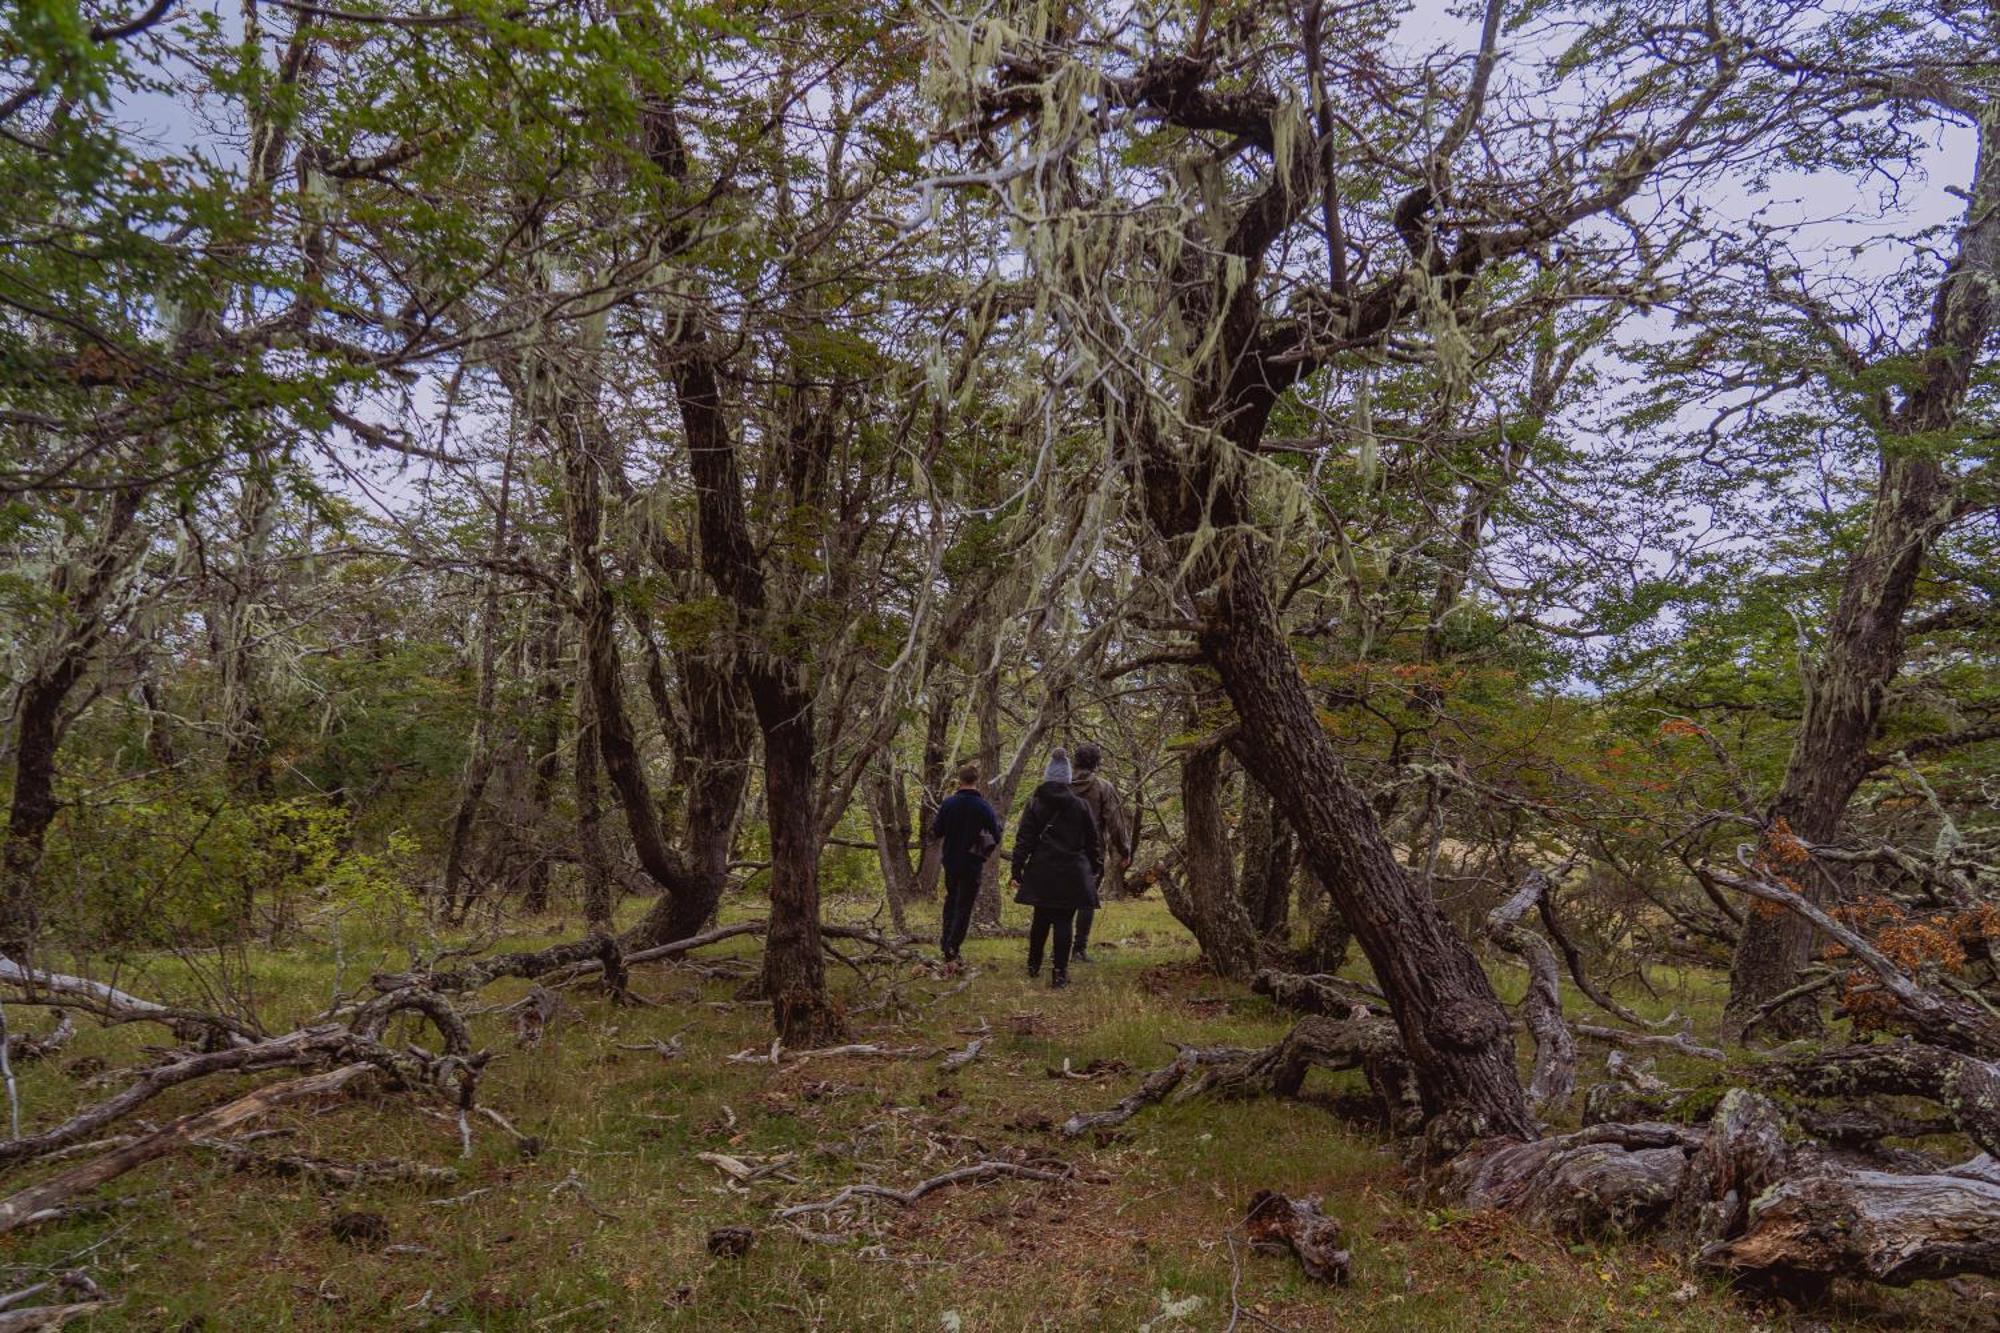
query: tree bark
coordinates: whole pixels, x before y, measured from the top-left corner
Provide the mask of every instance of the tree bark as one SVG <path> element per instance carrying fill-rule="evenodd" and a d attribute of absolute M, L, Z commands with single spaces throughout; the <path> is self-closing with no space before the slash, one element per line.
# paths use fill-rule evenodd
<path fill-rule="evenodd" d="M 1182 799 L 1185 834 L 1184 875 L 1162 879 L 1163 891 L 1172 914 L 1194 935 L 1204 959 L 1220 976 L 1246 981 L 1267 961 L 1262 941 L 1238 896 L 1220 800 L 1222 746 L 1212 741 L 1187 756 L 1182 763 Z"/>
<path fill-rule="evenodd" d="M 1240 870 L 1239 895 L 1253 927 L 1262 939 L 1282 945 L 1289 931 L 1292 876 L 1297 853 L 1289 826 L 1278 816 L 1269 794 L 1251 777 L 1246 775 L 1243 821 L 1239 837 Z"/>
<path fill-rule="evenodd" d="M 458 803 L 449 834 L 443 881 L 444 908 L 447 919 L 462 920 L 460 901 L 469 842 L 495 762 L 493 733 L 499 657 L 500 581 L 498 566 L 507 549 L 513 476 L 513 451 L 511 444 L 504 458 L 490 549 L 493 568 L 487 572 L 480 613 L 474 726 Z M 466 893 L 465 909 L 470 909 L 472 894 Z"/>
<path fill-rule="evenodd" d="M 1198 641 L 1219 672 L 1241 722 L 1230 746 L 1275 799 L 1280 814 L 1297 830 L 1308 864 L 1331 891 L 1336 906 L 1368 958 L 1400 1028 L 1423 1095 L 1434 1149 L 1447 1154 L 1481 1136 L 1533 1137 L 1535 1129 L 1515 1067 L 1511 1025 L 1476 957 L 1430 897 L 1408 878 L 1319 721 L 1263 585 L 1261 562 L 1253 545 L 1237 543 Z"/>

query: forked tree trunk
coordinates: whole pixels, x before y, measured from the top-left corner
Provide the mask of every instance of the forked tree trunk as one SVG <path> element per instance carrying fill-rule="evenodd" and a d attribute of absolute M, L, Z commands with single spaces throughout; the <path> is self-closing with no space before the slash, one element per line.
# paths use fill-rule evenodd
<path fill-rule="evenodd" d="M 1282 945 L 1289 931 L 1292 879 L 1296 850 L 1289 826 L 1278 816 L 1269 794 L 1246 773 L 1243 819 L 1239 836 L 1239 895 L 1252 925 L 1262 939 Z"/>

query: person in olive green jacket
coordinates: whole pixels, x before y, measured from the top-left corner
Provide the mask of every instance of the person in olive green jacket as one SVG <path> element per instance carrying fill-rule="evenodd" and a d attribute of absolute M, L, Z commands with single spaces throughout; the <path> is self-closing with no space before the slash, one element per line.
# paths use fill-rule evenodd
<path fill-rule="evenodd" d="M 1071 789 L 1090 811 L 1098 832 L 1102 848 L 1103 872 L 1098 889 L 1100 902 L 1120 890 L 1123 872 L 1129 864 L 1133 850 L 1131 824 L 1114 788 L 1098 771 L 1102 756 L 1098 745 L 1086 742 L 1075 748 Z M 1075 961 L 1090 962 L 1087 947 L 1095 909 L 1083 909 L 1077 916 L 1072 956 Z"/>

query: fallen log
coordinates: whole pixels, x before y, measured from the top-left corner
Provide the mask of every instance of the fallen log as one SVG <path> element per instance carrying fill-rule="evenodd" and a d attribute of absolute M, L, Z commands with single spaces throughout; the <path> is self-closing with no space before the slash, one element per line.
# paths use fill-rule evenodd
<path fill-rule="evenodd" d="M 1187 1047 L 1179 1050 L 1174 1061 L 1148 1074 L 1137 1089 L 1112 1107 L 1102 1111 L 1075 1113 L 1064 1122 L 1060 1131 L 1067 1137 L 1077 1137 L 1093 1130 L 1113 1127 L 1130 1120 L 1146 1106 L 1161 1101 L 1191 1073 L 1203 1064 L 1243 1058 L 1258 1053 L 1241 1048 L 1216 1048 L 1206 1049 Z"/>
<path fill-rule="evenodd" d="M 252 1073 L 314 1061 L 349 1048 L 354 1034 L 335 1024 L 300 1030 L 262 1043 L 194 1054 L 171 1060 L 141 1072 L 135 1082 L 113 1097 L 83 1110 L 49 1130 L 0 1143 L 0 1166 L 33 1158 L 84 1139 L 171 1088 L 218 1072 Z"/>
<path fill-rule="evenodd" d="M 1698 1132 L 1665 1123 L 1603 1124 L 1569 1134 L 1475 1148 L 1451 1161 L 1446 1168 L 1447 1191 L 1468 1208 L 1493 1208 L 1570 1235 L 1590 1238 L 1629 1236 L 1657 1225 L 1677 1199 L 1687 1178 L 1689 1154 L 1701 1144 Z"/>
<path fill-rule="evenodd" d="M 46 1306 L 0 1311 L 0 1333 L 42 1333 L 46 1330 L 58 1329 L 68 1322 L 109 1308 L 112 1303 L 108 1301 L 89 1301 L 55 1306 Z"/>
<path fill-rule="evenodd" d="M 1774 1085 L 1799 1094 L 1818 1097 L 1850 1097 L 1878 1094 L 1922 1097 L 1938 1103 L 1950 1116 L 1955 1126 L 1986 1153 L 2000 1155 L 2000 1067 L 1984 1059 L 1905 1038 L 1895 1042 L 1851 1046 L 1792 1057 L 1770 1067 L 1766 1076 Z"/>
<path fill-rule="evenodd" d="M 1278 1005 L 1304 1013 L 1347 1016 L 1358 1006 L 1384 1014 L 1388 1012 L 1382 994 L 1373 987 L 1329 974 L 1303 974 L 1264 969 L 1252 976 L 1250 986 L 1253 992 L 1266 996 Z"/>
<path fill-rule="evenodd" d="M 1963 1274 L 2000 1274 L 2000 1184 L 1972 1176 L 1945 1174 L 1910 1176 L 1871 1171 L 1828 1171 L 1779 1182 L 1750 1205 L 1743 1234 L 1711 1244 L 1701 1254 L 1703 1264 L 1741 1278 L 1751 1278 L 1778 1289 L 1816 1290 L 1834 1277 L 1854 1276 L 1893 1286 Z"/>
<path fill-rule="evenodd" d="M 377 1066 L 365 1061 L 265 1086 L 204 1111 L 189 1114 L 108 1153 L 20 1191 L 0 1201 L 0 1234 L 11 1232 L 57 1210 L 72 1199 L 127 1172 L 196 1141 L 211 1138 L 294 1101 L 336 1093 Z"/>

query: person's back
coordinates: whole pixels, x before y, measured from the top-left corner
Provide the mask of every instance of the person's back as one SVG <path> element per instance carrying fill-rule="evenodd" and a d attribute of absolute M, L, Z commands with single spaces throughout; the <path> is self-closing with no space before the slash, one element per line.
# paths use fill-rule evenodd
<path fill-rule="evenodd" d="M 1095 744 L 1085 743 L 1077 748 L 1074 776 L 1069 788 L 1090 812 L 1101 843 L 1103 867 L 1100 900 L 1119 892 L 1123 869 L 1129 864 L 1132 851 L 1131 828 L 1122 804 L 1112 784 L 1097 772 L 1102 753 Z M 1089 962 L 1088 944 L 1095 917 L 1095 909 L 1083 909 L 1077 916 L 1073 956 L 1076 961 Z"/>
<path fill-rule="evenodd" d="M 976 788 L 961 787 L 940 804 L 933 821 L 933 834 L 941 843 L 941 858 L 946 869 L 977 868 L 997 843 L 999 823 L 997 812 Z M 988 838 L 982 844 L 982 833 Z"/>
<path fill-rule="evenodd" d="M 940 842 L 946 892 L 941 914 L 940 947 L 943 961 L 956 964 L 970 921 L 986 859 L 997 848 L 1002 834 L 998 814 L 977 788 L 978 768 L 968 763 L 957 772 L 959 788 L 940 804 L 928 832 L 930 837 Z"/>

